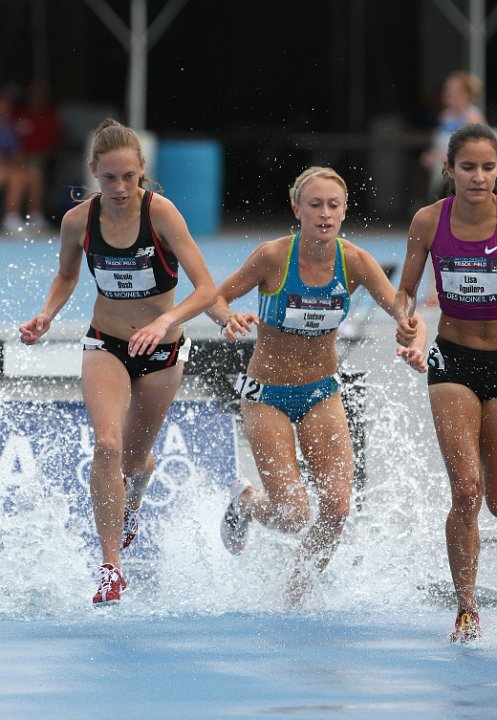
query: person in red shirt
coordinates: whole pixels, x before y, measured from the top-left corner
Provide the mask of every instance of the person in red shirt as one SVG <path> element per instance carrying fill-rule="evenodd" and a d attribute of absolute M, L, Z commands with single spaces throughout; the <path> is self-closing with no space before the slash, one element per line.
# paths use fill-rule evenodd
<path fill-rule="evenodd" d="M 50 102 L 47 83 L 43 77 L 35 77 L 27 89 L 25 102 L 16 108 L 15 115 L 15 124 L 20 144 L 19 150 L 27 178 L 27 182 L 22 202 L 27 213 L 29 225 L 38 230 L 46 229 L 47 223 L 44 213 L 45 189 L 48 167 L 58 148 L 61 140 L 61 124 L 57 108 Z"/>

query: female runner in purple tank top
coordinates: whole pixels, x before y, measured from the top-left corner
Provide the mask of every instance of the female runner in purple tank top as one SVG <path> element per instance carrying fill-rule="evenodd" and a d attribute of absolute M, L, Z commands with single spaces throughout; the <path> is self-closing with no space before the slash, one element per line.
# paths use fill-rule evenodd
<path fill-rule="evenodd" d="M 484 495 L 490 512 L 497 517 L 497 443 L 495 439 L 497 423 L 497 224 L 495 187 L 497 178 L 497 139 L 490 128 L 481 124 L 468 124 L 454 132 L 449 141 L 445 173 L 450 196 L 422 208 L 414 216 L 409 232 L 406 258 L 396 300 L 397 341 L 407 347 L 414 336 L 410 319 L 416 304 L 416 293 L 428 254 L 431 253 L 441 314 L 437 337 L 428 354 L 428 379 L 430 402 L 437 436 L 451 485 L 452 502 L 446 524 L 446 541 L 450 568 L 458 602 L 458 612 L 451 640 L 465 642 L 481 636 L 476 595 L 476 580 L 480 547 L 478 517 Z"/>

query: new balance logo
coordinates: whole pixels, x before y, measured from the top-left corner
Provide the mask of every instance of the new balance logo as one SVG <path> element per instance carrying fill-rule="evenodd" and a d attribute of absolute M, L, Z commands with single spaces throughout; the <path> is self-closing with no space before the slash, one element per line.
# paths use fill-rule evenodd
<path fill-rule="evenodd" d="M 143 256 L 147 256 L 152 257 L 155 255 L 155 250 L 154 246 L 150 246 L 146 248 L 140 248 L 136 253 L 135 257 Z"/>
<path fill-rule="evenodd" d="M 156 351 L 150 356 L 150 360 L 153 361 L 164 361 L 168 359 L 170 357 L 171 353 L 168 351 Z"/>

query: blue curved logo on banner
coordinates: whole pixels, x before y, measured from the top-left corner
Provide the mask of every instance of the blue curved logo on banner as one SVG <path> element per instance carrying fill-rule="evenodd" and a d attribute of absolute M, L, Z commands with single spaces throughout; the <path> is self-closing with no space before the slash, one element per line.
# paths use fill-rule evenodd
<path fill-rule="evenodd" d="M 50 502 L 53 495 L 62 493 L 67 503 L 67 530 L 79 534 L 88 545 L 97 545 L 89 489 L 89 479 L 93 450 L 93 434 L 83 403 L 62 401 L 44 402 L 5 401 L 0 404 L 0 507 L 9 515 L 26 512 L 39 502 Z M 168 515 L 174 505 L 188 500 L 187 495 L 193 487 L 201 485 L 228 486 L 237 474 L 237 448 L 235 418 L 231 413 L 222 411 L 218 402 L 204 401 L 180 401 L 173 404 L 154 446 L 155 470 L 142 505 L 140 533 L 127 552 L 131 558 L 144 559 L 157 551 L 153 541 L 154 525 Z M 40 493 L 27 492 L 32 480 Z"/>

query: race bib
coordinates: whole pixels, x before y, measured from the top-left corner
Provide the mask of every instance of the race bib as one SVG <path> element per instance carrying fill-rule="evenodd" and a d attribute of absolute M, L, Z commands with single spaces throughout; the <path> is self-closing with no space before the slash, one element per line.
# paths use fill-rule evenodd
<path fill-rule="evenodd" d="M 84 336 L 80 341 L 83 345 L 84 350 L 89 350 L 102 349 L 105 341 L 101 339 Z"/>
<path fill-rule="evenodd" d="M 178 362 L 188 362 L 191 346 L 191 338 L 187 337 L 184 342 L 184 344 L 180 347 L 178 355 Z"/>
<path fill-rule="evenodd" d="M 119 299 L 124 298 L 132 299 L 149 295 L 156 289 L 156 283 L 150 257 L 146 255 L 130 258 L 125 258 L 102 256 L 95 256 L 94 268 L 95 278 L 99 288 L 107 297 Z"/>
<path fill-rule="evenodd" d="M 479 303 L 483 304 L 490 303 L 495 304 L 497 300 L 497 260 L 492 257 L 470 258 L 447 258 L 441 257 L 439 261 L 439 265 L 443 292 L 448 299 L 464 303 Z"/>
<path fill-rule="evenodd" d="M 431 347 L 430 347 L 427 360 L 428 365 L 436 370 L 445 371 L 445 360 L 436 342 L 435 341 Z"/>
<path fill-rule="evenodd" d="M 249 400 L 258 401 L 262 392 L 264 385 L 250 377 L 245 373 L 240 373 L 237 379 L 234 387 L 235 391 L 239 393 L 241 397 Z"/>
<path fill-rule="evenodd" d="M 317 309 L 305 308 L 287 308 L 283 323 L 283 327 L 294 330 L 311 331 L 319 332 L 326 330 L 332 330 L 337 328 L 344 310 Z"/>

